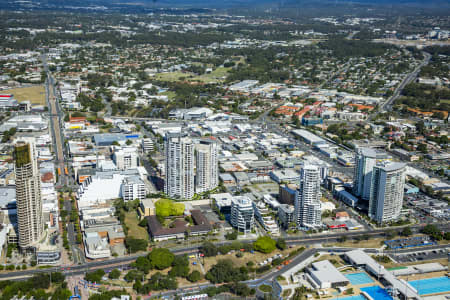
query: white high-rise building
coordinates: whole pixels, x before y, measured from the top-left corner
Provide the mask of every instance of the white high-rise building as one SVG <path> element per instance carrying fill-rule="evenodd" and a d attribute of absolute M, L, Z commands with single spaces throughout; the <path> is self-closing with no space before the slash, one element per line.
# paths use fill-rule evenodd
<path fill-rule="evenodd" d="M 25 142 L 18 142 L 15 146 L 14 150 L 15 168 L 16 199 L 17 205 L 18 240 L 19 247 L 23 249 L 31 247 L 37 243 L 42 236 L 44 228 L 42 205 L 40 174 L 38 169 L 35 145 L 33 141 L 27 141 Z"/>
<path fill-rule="evenodd" d="M 191 139 L 185 136 L 181 133 L 167 133 L 165 140 L 165 154 L 166 158 L 165 163 L 165 184 L 164 189 L 166 194 L 170 197 L 181 199 L 192 199 L 194 195 L 194 145 Z"/>
<path fill-rule="evenodd" d="M 236 196 L 232 198 L 231 209 L 231 214 L 230 221 L 231 225 L 241 232 L 248 233 L 252 231 L 255 225 L 254 210 L 252 201 L 246 196 Z"/>
<path fill-rule="evenodd" d="M 356 150 L 355 159 L 356 164 L 354 170 L 353 191 L 353 195 L 360 197 L 364 200 L 369 200 L 370 196 L 370 189 L 373 169 L 376 164 L 377 153 L 374 149 L 368 148 L 360 148 Z"/>
<path fill-rule="evenodd" d="M 395 220 L 399 217 L 402 208 L 404 192 L 405 174 L 406 164 L 402 163 L 385 163 L 378 163 L 373 169 L 371 189 L 370 192 L 369 211 L 368 216 L 379 223 L 383 223 Z"/>
<path fill-rule="evenodd" d="M 321 200 L 320 202 L 321 194 L 320 187 L 321 179 L 320 168 L 315 165 L 307 164 L 302 167 L 300 175 L 300 183 L 299 188 L 296 193 L 295 206 L 295 220 L 298 226 L 305 227 L 317 227 L 322 225 L 321 218 Z"/>
<path fill-rule="evenodd" d="M 196 170 L 195 185 L 196 193 L 200 193 L 208 191 L 213 189 L 217 187 L 219 183 L 219 176 L 217 152 L 217 143 L 214 141 L 206 141 L 202 140 L 200 143 L 195 146 L 196 156 Z"/>
<path fill-rule="evenodd" d="M 127 177 L 122 181 L 121 190 L 122 199 L 126 202 L 128 201 L 132 201 L 137 199 L 142 200 L 146 198 L 147 193 L 144 181 L 138 176 L 129 176 L 131 177 Z"/>
<path fill-rule="evenodd" d="M 359 197 L 364 200 L 368 201 L 370 197 L 370 193 L 372 180 L 373 168 L 378 163 L 391 161 L 389 160 L 393 159 L 387 153 L 383 152 L 379 152 L 374 149 L 370 148 L 360 148 L 356 150 L 355 159 L 356 164 L 354 171 L 353 194 Z"/>
<path fill-rule="evenodd" d="M 139 157 L 137 151 L 137 149 L 133 147 L 127 147 L 115 151 L 113 155 L 113 158 L 114 162 L 119 170 L 125 170 L 137 168 L 139 165 Z"/>

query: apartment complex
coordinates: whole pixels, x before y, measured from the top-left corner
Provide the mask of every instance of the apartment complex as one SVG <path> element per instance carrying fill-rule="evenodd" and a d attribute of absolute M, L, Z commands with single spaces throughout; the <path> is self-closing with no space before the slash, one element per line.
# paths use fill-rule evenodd
<path fill-rule="evenodd" d="M 382 152 L 378 152 L 374 149 L 370 148 L 360 148 L 356 150 L 355 159 L 354 179 L 353 192 L 354 195 L 364 200 L 368 201 L 370 197 L 370 192 L 371 188 L 372 178 L 373 169 L 378 162 L 388 161 L 390 158 L 387 154 Z"/>
<path fill-rule="evenodd" d="M 126 147 L 128 148 L 123 148 L 115 151 L 113 155 L 113 159 L 115 164 L 116 164 L 117 169 L 121 170 L 125 170 L 137 168 L 139 165 L 139 159 L 137 151 L 137 149 L 133 147 Z"/>
<path fill-rule="evenodd" d="M 35 145 L 31 140 L 24 142 L 18 142 L 15 146 L 14 150 L 15 168 L 16 198 L 17 206 L 18 240 L 19 247 L 23 249 L 29 248 L 39 241 L 42 235 L 44 227 L 43 222 L 42 202 L 41 191 L 40 176 L 37 163 Z"/>
<path fill-rule="evenodd" d="M 245 196 L 236 196 L 232 198 L 231 209 L 231 216 L 230 221 L 231 225 L 239 231 L 246 233 L 250 233 L 253 229 L 255 224 L 253 204 L 249 198 Z"/>
<path fill-rule="evenodd" d="M 218 156 L 217 150 L 218 146 L 216 142 L 210 141 L 201 140 L 200 143 L 195 146 L 196 156 L 196 167 L 195 188 L 197 193 L 205 192 L 213 189 L 217 187 L 219 183 Z"/>
<path fill-rule="evenodd" d="M 167 133 L 165 141 L 165 172 L 166 176 L 165 180 L 164 191 L 169 197 L 181 199 L 192 199 L 194 195 L 194 145 L 191 139 L 181 133 Z"/>
<path fill-rule="evenodd" d="M 386 162 L 377 164 L 373 169 L 372 181 L 370 190 L 369 213 L 369 217 L 380 223 L 385 223 L 399 218 L 402 207 L 404 192 L 405 174 L 406 164 L 402 163 L 388 163 Z"/>
<path fill-rule="evenodd" d="M 297 226 L 311 228 L 321 226 L 321 204 L 320 200 L 321 196 L 320 186 L 321 180 L 320 170 L 318 166 L 310 164 L 307 164 L 302 167 L 300 175 L 300 184 L 296 194 L 295 205 L 295 219 Z"/>
<path fill-rule="evenodd" d="M 132 201 L 137 199 L 141 200 L 145 199 L 147 193 L 144 181 L 138 176 L 137 175 L 135 176 L 127 177 L 123 179 L 122 183 L 121 188 L 122 199 L 125 201 Z"/>
<path fill-rule="evenodd" d="M 353 194 L 365 200 L 368 200 L 370 196 L 370 191 L 372 172 L 373 168 L 376 163 L 376 150 L 369 148 L 360 148 L 356 150 L 355 159 L 356 164 L 354 171 L 354 177 Z"/>

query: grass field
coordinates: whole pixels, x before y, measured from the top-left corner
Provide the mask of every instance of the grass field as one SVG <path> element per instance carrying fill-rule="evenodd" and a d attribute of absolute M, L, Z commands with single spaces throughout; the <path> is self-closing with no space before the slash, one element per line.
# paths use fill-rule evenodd
<path fill-rule="evenodd" d="M 232 254 L 228 255 L 229 254 L 223 255 L 219 255 L 212 257 L 205 258 L 205 262 L 204 266 L 206 271 L 207 271 L 220 260 L 225 259 L 230 259 L 235 267 L 245 266 L 249 261 L 254 261 L 255 267 L 259 267 L 258 263 L 259 263 L 274 255 L 279 253 L 283 254 L 285 260 L 288 254 L 296 249 L 300 248 L 300 246 L 296 246 L 289 249 L 283 250 L 285 251 L 276 250 L 269 254 L 265 254 L 261 253 L 255 251 L 253 254 L 249 252 L 243 252 L 243 257 L 240 258 L 236 257 L 236 252 Z"/>
<path fill-rule="evenodd" d="M 1 91 L 2 94 L 13 94 L 16 99 L 20 102 L 22 102 L 28 100 L 33 104 L 40 105 L 46 105 L 45 89 L 44 86 L 40 85 L 41 86 L 36 86 L 20 88 L 5 90 Z"/>
<path fill-rule="evenodd" d="M 164 95 L 168 97 L 170 99 L 168 100 L 172 100 L 176 97 L 176 93 L 173 91 L 167 91 L 162 93 L 159 95 Z"/>
<path fill-rule="evenodd" d="M 334 246 L 341 247 L 362 248 L 360 247 L 369 248 L 379 248 L 385 240 L 386 239 L 378 238 L 372 238 L 368 240 L 357 241 L 350 239 L 349 239 L 344 242 L 337 243 L 333 243 Z"/>
<path fill-rule="evenodd" d="M 138 225 L 139 221 L 137 216 L 137 212 L 131 211 L 125 213 L 125 223 L 128 228 L 128 236 L 131 237 L 138 239 L 143 239 L 148 241 L 149 240 L 149 236 L 146 229 L 145 228 Z"/>
<path fill-rule="evenodd" d="M 216 83 L 222 81 L 224 77 L 226 77 L 231 68 L 219 67 L 214 70 L 210 73 L 201 75 L 199 76 L 189 72 L 185 73 L 179 71 L 175 72 L 162 73 L 156 74 L 156 79 L 163 81 L 179 81 L 183 80 L 190 81 L 198 81 L 206 83 Z"/>

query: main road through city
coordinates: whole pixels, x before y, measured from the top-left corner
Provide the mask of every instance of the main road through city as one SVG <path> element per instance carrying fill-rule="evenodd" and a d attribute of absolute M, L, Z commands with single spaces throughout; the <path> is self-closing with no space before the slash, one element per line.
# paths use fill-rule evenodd
<path fill-rule="evenodd" d="M 64 141 L 64 136 L 61 127 L 61 123 L 64 116 L 62 111 L 59 106 L 57 89 L 55 80 L 52 76 L 48 68 L 46 55 L 45 54 L 41 56 L 45 72 L 47 73 L 46 90 L 47 104 L 49 108 L 50 121 L 52 138 L 53 138 L 53 147 L 56 157 L 55 165 L 61 171 L 58 176 L 58 185 L 63 186 L 70 186 L 70 178 L 65 172 L 65 168 Z M 72 251 L 75 263 L 80 262 L 85 262 L 84 255 L 76 243 L 76 239 L 75 226 L 72 222 L 68 222 L 67 225 L 68 240 Z M 64 209 L 70 214 L 72 207 L 72 205 L 69 197 L 64 203 Z"/>
<path fill-rule="evenodd" d="M 44 273 L 60 271 L 64 272 L 68 276 L 84 274 L 86 272 L 101 268 L 102 269 L 110 269 L 128 265 L 132 262 L 136 260 L 137 257 L 146 255 L 146 253 L 136 254 L 107 260 L 95 261 L 82 263 L 78 265 L 58 267 L 43 269 L 37 269 L 5 273 L 0 275 L 0 280 L 15 279 L 21 279 L 26 278 L 38 273 Z M 285 239 L 288 245 L 305 245 L 326 244 L 334 242 L 344 237 L 346 238 L 365 237 L 369 238 L 384 237 L 388 229 L 394 232 L 400 232 L 403 228 L 409 226 L 400 226 L 393 228 L 383 228 L 352 232 L 351 231 L 340 233 L 329 233 L 313 236 L 313 235 L 305 237 L 289 237 Z M 175 254 L 185 254 L 198 253 L 199 249 L 199 246 L 192 246 L 175 249 L 170 250 Z M 446 231 L 450 229 L 450 224 L 448 223 L 437 225 L 441 230 Z M 423 225 L 416 225 L 414 226 L 410 226 L 413 232 L 419 232 Z M 437 247 L 448 247 L 449 245 L 430 246 L 429 249 L 434 249 Z M 215 244 L 219 246 L 230 242 L 216 242 Z M 255 240 L 245 240 L 242 242 L 252 242 Z M 398 249 L 395 253 L 399 253 Z M 425 249 L 423 246 L 421 249 Z"/>
<path fill-rule="evenodd" d="M 424 58 L 422 62 L 414 69 L 414 71 L 408 74 L 397 87 L 394 92 L 392 96 L 385 102 L 379 106 L 379 112 L 391 111 L 392 110 L 392 106 L 394 102 L 400 95 L 405 86 L 410 83 L 417 78 L 418 75 L 422 67 L 423 67 L 428 64 L 431 58 L 430 54 L 426 52 L 422 52 L 424 56 Z"/>

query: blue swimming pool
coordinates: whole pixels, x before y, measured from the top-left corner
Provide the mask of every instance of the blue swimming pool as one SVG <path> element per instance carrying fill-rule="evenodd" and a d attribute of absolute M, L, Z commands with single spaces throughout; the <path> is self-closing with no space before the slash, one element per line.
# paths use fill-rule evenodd
<path fill-rule="evenodd" d="M 448 292 L 450 291 L 450 278 L 449 278 L 445 276 L 443 277 L 431 278 L 427 279 L 411 281 L 408 282 L 418 291 L 419 295 L 424 295 Z"/>
<path fill-rule="evenodd" d="M 335 298 L 331 300 L 367 300 L 364 296 L 360 295 L 356 296 L 351 296 L 343 298 Z"/>
<path fill-rule="evenodd" d="M 384 289 L 379 286 L 375 285 L 377 286 L 374 286 L 362 288 L 360 290 L 365 292 L 374 299 L 379 300 L 393 300 L 393 299 Z"/>
<path fill-rule="evenodd" d="M 349 280 L 352 285 L 360 285 L 372 283 L 374 282 L 365 272 L 362 272 L 358 273 L 346 274 L 345 277 Z"/>

